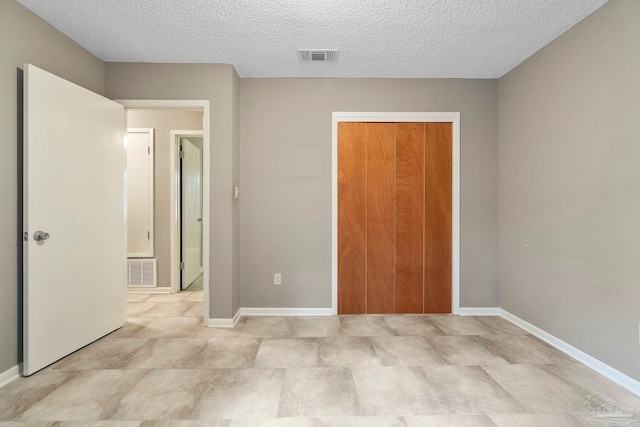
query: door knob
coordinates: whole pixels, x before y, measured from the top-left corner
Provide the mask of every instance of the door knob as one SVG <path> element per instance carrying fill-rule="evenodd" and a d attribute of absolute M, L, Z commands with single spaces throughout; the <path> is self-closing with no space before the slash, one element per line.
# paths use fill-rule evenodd
<path fill-rule="evenodd" d="M 34 240 L 37 241 L 43 241 L 49 239 L 50 235 L 49 233 L 41 231 L 36 231 L 33 236 Z"/>
<path fill-rule="evenodd" d="M 202 222 L 202 218 L 198 218 L 197 221 L 198 222 Z"/>

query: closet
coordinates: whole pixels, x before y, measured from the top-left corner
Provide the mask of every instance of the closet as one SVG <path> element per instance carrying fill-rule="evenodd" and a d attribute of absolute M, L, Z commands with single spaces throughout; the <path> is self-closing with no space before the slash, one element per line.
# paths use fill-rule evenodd
<path fill-rule="evenodd" d="M 339 122 L 338 127 L 338 314 L 426 313 L 451 313 L 452 239 L 452 123 L 375 123 Z"/>

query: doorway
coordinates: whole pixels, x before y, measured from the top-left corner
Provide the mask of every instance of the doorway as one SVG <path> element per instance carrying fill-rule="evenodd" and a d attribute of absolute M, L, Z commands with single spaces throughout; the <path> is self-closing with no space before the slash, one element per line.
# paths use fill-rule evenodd
<path fill-rule="evenodd" d="M 177 250 L 179 255 L 179 269 L 177 281 L 177 292 L 186 290 L 197 291 L 202 289 L 203 258 L 202 219 L 202 148 L 203 140 L 201 131 L 171 131 L 171 139 L 177 152 L 176 179 L 178 180 L 176 200 L 179 205 L 175 207 L 179 218 L 177 226 L 178 238 L 171 244 L 178 246 Z"/>
<path fill-rule="evenodd" d="M 203 321 L 206 326 L 209 319 L 209 260 L 210 247 L 209 240 L 209 221 L 210 211 L 209 207 L 210 193 L 210 146 L 209 101 L 191 100 L 168 101 L 164 100 L 117 100 L 129 111 L 141 110 L 152 111 L 176 110 L 185 113 L 199 112 L 201 126 L 196 127 L 195 131 L 189 131 L 182 137 L 196 137 L 201 138 L 199 151 L 200 155 L 200 170 L 199 177 L 200 189 L 199 214 L 200 254 L 198 261 L 198 272 L 200 277 L 195 282 L 200 281 L 203 285 L 201 293 L 203 300 Z M 167 173 L 169 190 L 167 194 L 168 201 L 166 210 L 167 214 L 168 244 L 167 278 L 163 284 L 163 293 L 176 293 L 180 292 L 180 226 L 181 213 L 180 208 L 180 169 L 179 154 L 175 144 L 176 138 L 175 129 L 193 129 L 190 125 L 175 126 L 167 132 L 167 156 L 164 168 Z M 159 230 L 159 218 L 155 217 L 156 230 Z M 137 123 L 137 127 L 144 127 Z"/>
<path fill-rule="evenodd" d="M 339 314 L 339 282 L 340 278 L 339 265 L 340 261 L 339 232 L 340 227 L 339 208 L 339 147 L 338 142 L 340 125 L 344 122 L 351 123 L 360 123 L 366 131 L 367 124 L 378 123 L 397 124 L 404 128 L 418 127 L 436 123 L 446 124 L 449 130 L 450 145 L 449 158 L 450 164 L 448 178 L 450 182 L 450 226 L 448 236 L 448 245 L 443 246 L 447 252 L 450 261 L 449 277 L 444 276 L 450 286 L 450 310 L 446 311 L 459 315 L 459 281 L 460 189 L 460 113 L 382 113 L 334 112 L 333 117 L 332 160 L 332 314 Z M 392 225 L 389 232 L 390 274 L 392 283 L 391 298 L 397 298 L 396 287 L 397 277 L 395 248 L 398 230 L 396 229 L 398 218 L 394 209 L 401 209 L 401 215 L 424 217 L 426 210 L 422 202 L 415 212 L 408 212 L 405 206 L 397 207 L 394 194 L 388 201 L 391 206 L 389 213 Z M 349 232 L 361 231 L 362 236 L 356 236 L 360 241 L 364 239 L 365 243 L 358 251 L 360 255 L 356 257 L 359 264 L 364 269 L 357 278 L 361 284 L 357 294 L 364 303 L 360 303 L 366 313 L 366 283 L 366 258 L 366 217 L 361 225 L 348 228 Z M 359 188 L 360 196 L 354 200 L 362 205 L 367 196 L 366 173 L 366 153 L 359 163 L 354 165 L 365 177 Z M 417 283 L 424 273 L 421 269 L 428 260 L 423 255 L 416 261 L 410 257 L 400 261 L 411 263 L 408 269 L 414 275 Z M 415 156 L 411 155 L 403 167 L 410 169 L 402 178 L 411 178 L 426 171 L 425 166 L 413 165 Z M 390 154 L 392 171 L 389 184 L 394 191 L 398 183 L 395 173 L 397 159 L 394 147 Z M 421 253 L 428 235 L 422 239 L 418 236 L 421 241 L 412 242 Z M 392 147 L 397 144 L 394 124 L 393 135 L 389 135 Z M 425 312 L 421 301 L 420 308 L 400 311 Z M 424 189 L 409 189 L 409 193 L 424 193 Z M 375 160 L 379 165 L 385 163 L 383 158 Z M 417 293 L 425 292 L 416 284 Z M 412 122 L 414 126 L 404 126 Z M 413 260 L 419 266 L 415 268 Z M 391 306 L 397 306 L 395 300 Z M 410 249 L 409 254 L 416 253 Z M 416 234 L 412 232 L 407 235 Z"/>

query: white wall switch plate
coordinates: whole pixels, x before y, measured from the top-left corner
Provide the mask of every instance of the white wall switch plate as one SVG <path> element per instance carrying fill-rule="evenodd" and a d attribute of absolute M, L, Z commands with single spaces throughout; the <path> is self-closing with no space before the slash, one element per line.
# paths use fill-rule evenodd
<path fill-rule="evenodd" d="M 279 273 L 275 273 L 274 276 L 274 285 L 280 285 L 282 284 L 281 279 L 281 274 Z"/>

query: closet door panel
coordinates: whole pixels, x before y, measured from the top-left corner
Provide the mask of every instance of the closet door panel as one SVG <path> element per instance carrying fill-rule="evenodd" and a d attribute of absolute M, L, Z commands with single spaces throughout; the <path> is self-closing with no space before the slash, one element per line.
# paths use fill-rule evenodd
<path fill-rule="evenodd" d="M 366 313 L 365 291 L 366 287 L 366 196 L 367 192 L 366 183 L 366 123 L 350 123 L 344 122 L 338 124 L 338 299 L 338 314 L 359 314 Z"/>
<path fill-rule="evenodd" d="M 424 264 L 425 272 L 425 286 L 424 303 L 426 313 L 451 313 L 452 233 L 452 123 L 426 123 L 425 132 L 425 231 L 425 240 L 424 244 L 425 252 Z"/>
<path fill-rule="evenodd" d="M 424 123 L 397 123 L 396 128 L 396 254 L 396 270 L 395 313 L 423 313 L 423 291 L 424 275 L 423 267 L 424 257 L 423 253 L 424 233 L 424 158 Z"/>
<path fill-rule="evenodd" d="M 394 291 L 395 271 L 394 267 L 395 223 L 395 123 L 367 123 L 367 292 L 367 312 L 373 314 L 394 313 Z"/>

